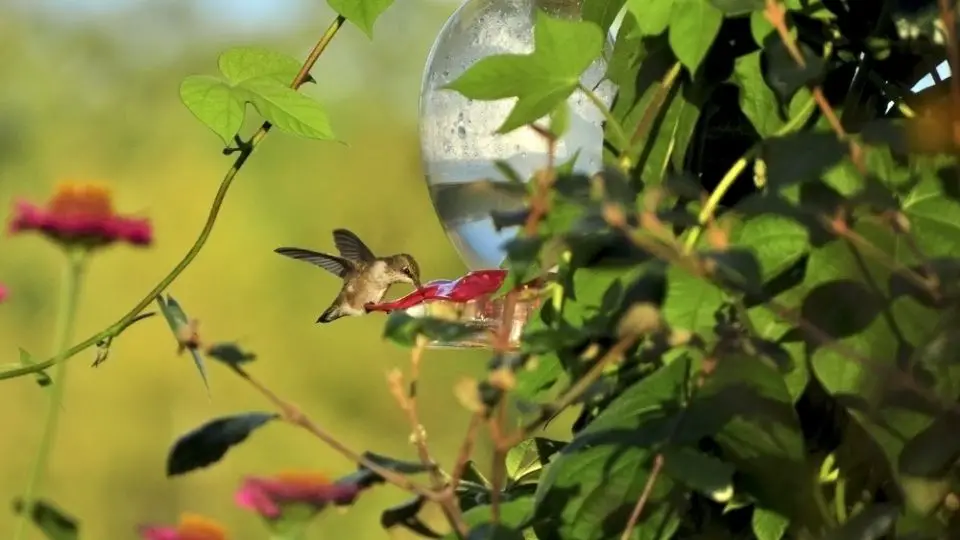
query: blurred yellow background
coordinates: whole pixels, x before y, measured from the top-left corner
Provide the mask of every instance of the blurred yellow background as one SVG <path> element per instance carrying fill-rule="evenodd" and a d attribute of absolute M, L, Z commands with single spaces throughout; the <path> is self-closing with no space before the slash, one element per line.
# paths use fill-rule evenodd
<path fill-rule="evenodd" d="M 425 280 L 456 277 L 466 270 L 435 218 L 421 170 L 416 132 L 417 101 L 422 67 L 434 37 L 457 3 L 405 1 L 394 4 L 376 24 L 373 42 L 348 23 L 312 72 L 319 83 L 305 88 L 326 105 L 336 132 L 349 146 L 299 139 L 274 131 L 250 159 L 234 185 L 207 246 L 169 292 L 196 318 L 206 339 L 237 340 L 260 356 L 251 371 L 352 447 L 414 459 L 407 423 L 386 390 L 385 372 L 407 365 L 407 352 L 381 339 L 384 317 L 348 318 L 326 326 L 313 323 L 337 292 L 339 281 L 321 270 L 274 255 L 273 248 L 286 244 L 331 251 L 333 227 L 352 228 L 377 252 L 411 252 L 419 259 Z M 175 265 L 197 236 L 221 178 L 234 158 L 221 155 L 219 138 L 193 118 L 177 97 L 180 79 L 192 73 L 216 74 L 217 53 L 233 45 L 263 45 L 302 58 L 335 15 L 323 2 L 294 0 L 100 1 L 15 0 L 0 3 L 0 214 L 5 223 L 16 196 L 43 202 L 57 181 L 71 179 L 102 181 L 112 187 L 118 211 L 151 217 L 157 243 L 145 250 L 117 246 L 97 255 L 90 266 L 74 343 L 113 323 Z M 60 431 L 43 494 L 81 520 L 82 539 L 134 539 L 137 523 L 174 523 L 182 511 L 199 512 L 224 522 L 235 539 L 265 538 L 257 517 L 235 507 L 231 496 L 245 474 L 270 474 L 287 468 L 315 468 L 336 476 L 352 471 L 354 466 L 306 434 L 284 425 L 268 426 L 213 467 L 172 480 L 163 476 L 167 448 L 178 436 L 215 416 L 271 408 L 263 399 L 218 365 L 210 365 L 212 395 L 209 399 L 188 356 L 176 357 L 174 340 L 161 317 L 134 326 L 115 343 L 107 364 L 92 370 L 93 350 L 72 358 Z M 0 307 L 0 343 L 6 362 L 16 362 L 18 346 L 44 359 L 50 351 L 62 256 L 37 236 L 2 236 L 0 280 L 11 288 L 10 299 Z M 30 377 L 0 382 L 0 536 L 8 539 L 14 526 L 8 502 L 23 491 L 47 404 L 43 392 Z M 482 373 L 487 356 L 475 352 L 436 351 L 427 354 L 421 389 L 422 416 L 437 457 L 449 466 L 464 433 L 468 415 L 452 396 L 457 378 Z M 387 538 L 377 525 L 380 510 L 408 496 L 386 486 L 371 493 L 345 514 L 328 513 L 312 528 L 312 538 Z M 249 108 L 246 136 L 260 121 Z M 392 296 L 408 292 L 398 285 Z"/>

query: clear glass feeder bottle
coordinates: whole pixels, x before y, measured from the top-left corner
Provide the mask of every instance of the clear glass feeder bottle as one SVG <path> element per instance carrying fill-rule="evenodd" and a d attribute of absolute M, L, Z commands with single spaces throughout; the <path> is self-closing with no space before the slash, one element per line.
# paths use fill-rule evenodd
<path fill-rule="evenodd" d="M 517 233 L 512 228 L 497 233 L 490 217 L 491 210 L 505 211 L 523 208 L 523 198 L 509 190 L 489 189 L 506 181 L 494 165 L 497 160 L 506 161 L 525 179 L 547 164 L 547 146 L 543 138 L 528 126 L 503 134 L 496 133 L 515 103 L 515 98 L 492 101 L 474 101 L 444 87 L 482 58 L 500 54 L 528 54 L 534 50 L 534 29 L 537 10 L 542 10 L 551 16 L 579 20 L 582 0 L 466 0 L 445 23 L 429 54 L 422 84 L 419 121 L 422 160 L 432 202 L 445 231 L 467 266 L 476 272 L 499 268 L 506 256 L 500 247 Z M 602 168 L 603 116 L 582 92 L 576 91 L 568 100 L 571 114 L 570 128 L 556 146 L 556 159 L 562 163 L 580 151 L 573 169 L 590 175 Z M 489 335 L 492 327 L 501 323 L 492 314 L 502 315 L 505 299 L 486 296 L 457 306 L 460 321 L 475 324 L 483 335 Z M 616 88 L 605 79 L 606 61 L 602 56 L 591 65 L 581 78 L 583 85 L 593 90 L 609 107 Z M 517 345 L 521 331 L 540 303 L 540 295 L 528 292 L 519 298 L 510 323 L 512 346 Z M 423 316 L 435 311 L 449 313 L 449 300 L 439 300 L 434 306 L 426 303 L 408 313 Z M 483 342 L 465 340 L 461 343 L 431 343 L 435 347 L 483 347 Z M 612 50 L 612 42 L 608 35 L 604 57 Z"/>

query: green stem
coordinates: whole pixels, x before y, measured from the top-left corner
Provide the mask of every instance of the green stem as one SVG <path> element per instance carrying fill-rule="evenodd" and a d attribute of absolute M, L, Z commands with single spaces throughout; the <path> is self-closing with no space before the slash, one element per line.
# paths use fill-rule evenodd
<path fill-rule="evenodd" d="M 23 496 L 23 506 L 13 538 L 19 540 L 25 536 L 27 524 L 31 518 L 33 504 L 40 494 L 42 484 L 55 441 L 66 383 L 66 363 L 59 363 L 56 367 L 50 390 L 50 398 L 40 442 Z M 86 251 L 71 250 L 66 253 L 68 258 L 58 311 L 56 329 L 53 346 L 53 351 L 64 351 L 68 345 L 73 330 L 85 265 Z"/>
<path fill-rule="evenodd" d="M 846 505 L 845 488 L 845 478 L 841 476 L 837 479 L 836 487 L 835 500 L 834 498 L 836 516 L 839 523 L 842 524 L 846 522 L 848 517 Z"/>
<path fill-rule="evenodd" d="M 205 244 L 213 228 L 227 193 L 234 179 L 251 154 L 271 129 L 271 123 L 265 122 L 251 138 L 249 142 L 240 147 L 238 156 L 222 180 L 203 228 L 192 247 L 183 258 L 142 300 L 115 323 L 104 330 L 90 337 L 53 358 L 28 366 L 18 367 L 0 372 L 0 380 L 10 379 L 41 371 L 66 360 L 108 338 L 115 338 L 174 281 L 194 260 Z M 344 16 L 338 16 L 317 43 L 306 60 L 291 86 L 296 89 L 303 84 L 316 61 L 345 22 Z"/>
<path fill-rule="evenodd" d="M 629 146 L 629 139 L 621 123 L 615 118 L 610 110 L 604 103 L 600 97 L 594 92 L 581 83 L 579 88 L 602 114 L 606 121 L 613 131 L 617 146 L 626 150 Z"/>
<path fill-rule="evenodd" d="M 698 216 L 698 221 L 700 225 L 692 229 L 684 244 L 684 253 L 689 254 L 698 243 L 704 225 L 712 219 L 720 202 L 732 186 L 735 181 L 758 150 L 760 145 L 756 145 L 751 148 L 730 168 L 710 195 Z M 777 137 L 785 135 L 794 131 L 804 124 L 816 107 L 816 101 L 811 97 L 804 105 L 805 106 L 772 136 Z"/>

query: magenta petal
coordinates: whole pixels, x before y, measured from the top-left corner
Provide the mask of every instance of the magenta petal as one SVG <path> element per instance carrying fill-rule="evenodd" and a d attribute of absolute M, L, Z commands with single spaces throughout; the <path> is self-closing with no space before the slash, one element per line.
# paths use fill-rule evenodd
<path fill-rule="evenodd" d="M 236 504 L 242 508 L 254 511 L 268 518 L 277 518 L 280 514 L 280 509 L 260 488 L 256 482 L 247 479 L 235 494 L 234 499 Z"/>
<path fill-rule="evenodd" d="M 139 533 L 142 538 L 146 540 L 179 540 L 179 534 L 176 528 L 159 526 L 141 526 L 139 529 Z"/>
<path fill-rule="evenodd" d="M 5 301 L 8 296 L 9 293 L 7 287 L 1 284 L 0 285 L 0 302 L 1 302 Z"/>
<path fill-rule="evenodd" d="M 413 292 L 392 302 L 370 305 L 367 310 L 374 311 L 383 311 L 387 312 L 409 308 L 429 300 L 446 300 L 461 303 L 469 302 L 482 296 L 492 294 L 499 290 L 507 276 L 507 271 L 499 269 L 473 271 L 454 281 L 444 280 L 437 280 L 426 283 L 421 290 Z"/>

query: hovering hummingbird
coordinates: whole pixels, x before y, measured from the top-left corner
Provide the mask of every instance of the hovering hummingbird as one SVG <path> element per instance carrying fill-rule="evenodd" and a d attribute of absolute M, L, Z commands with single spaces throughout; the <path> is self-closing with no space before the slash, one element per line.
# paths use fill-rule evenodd
<path fill-rule="evenodd" d="M 317 319 L 316 323 L 328 323 L 345 316 L 359 316 L 367 313 L 366 304 L 378 303 L 382 300 L 390 286 L 397 283 L 409 283 L 414 285 L 418 290 L 422 288 L 419 276 L 419 266 L 411 255 L 404 253 L 383 257 L 378 257 L 351 231 L 344 229 L 334 229 L 333 234 L 334 242 L 340 256 L 336 256 L 294 247 L 281 247 L 273 250 L 279 254 L 316 265 L 334 274 L 343 279 L 343 286 L 335 300 Z"/>

